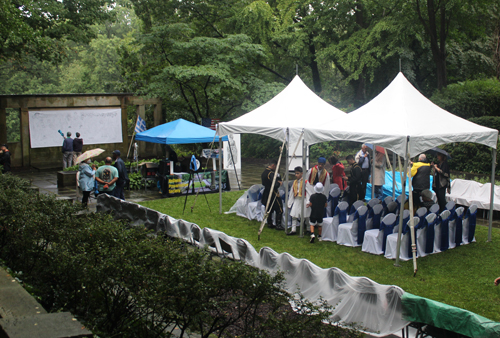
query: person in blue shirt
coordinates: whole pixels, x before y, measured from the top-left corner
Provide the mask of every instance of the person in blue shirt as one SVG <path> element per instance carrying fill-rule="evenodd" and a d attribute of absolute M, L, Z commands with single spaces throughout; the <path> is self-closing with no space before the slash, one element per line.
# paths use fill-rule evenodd
<path fill-rule="evenodd" d="M 73 140 L 71 137 L 71 132 L 67 132 L 67 137 L 64 137 L 63 146 L 62 144 L 63 162 L 63 169 L 67 168 L 72 166 L 73 158 Z"/>
<path fill-rule="evenodd" d="M 94 164 L 91 164 L 91 158 L 86 161 L 80 163 L 79 168 L 79 187 L 83 193 L 82 206 L 87 207 L 89 197 L 91 192 L 94 188 L 95 183 L 94 178 L 96 167 Z"/>

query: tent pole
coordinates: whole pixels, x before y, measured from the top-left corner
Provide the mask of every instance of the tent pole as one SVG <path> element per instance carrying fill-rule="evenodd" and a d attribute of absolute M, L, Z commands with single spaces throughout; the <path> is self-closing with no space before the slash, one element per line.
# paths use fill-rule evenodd
<path fill-rule="evenodd" d="M 406 183 L 406 176 L 409 158 L 408 149 L 408 138 L 410 137 L 407 137 L 406 144 L 406 148 L 404 166 L 402 169 L 404 171 L 402 179 L 402 194 L 400 210 L 399 219 L 398 235 L 397 240 L 396 261 L 394 265 L 398 267 L 401 265 L 399 263 L 400 259 L 400 253 L 401 239 L 403 224 L 404 204 L 404 200 L 406 197 L 405 193 Z M 412 215 L 409 216 L 412 217 Z"/>
<path fill-rule="evenodd" d="M 222 139 L 219 133 L 219 183 L 219 213 L 222 214 L 222 159 Z"/>
<path fill-rule="evenodd" d="M 413 218 L 414 213 L 413 202 L 413 197 L 412 190 L 413 192 L 412 184 L 411 165 L 409 165 L 407 169 L 408 170 L 409 195 L 409 200 L 410 222 L 410 231 L 412 250 L 412 255 L 414 270 L 414 278 L 418 270 L 417 269 L 416 251 L 415 232 L 415 226 Z M 410 158 L 410 154 L 407 154 L 407 157 Z"/>
<path fill-rule="evenodd" d="M 228 138 L 228 146 L 231 158 L 231 160 L 233 163 L 233 167 L 235 171 L 235 175 L 237 182 L 239 190 L 241 190 L 240 182 L 239 181 L 236 167 L 234 157 L 232 151 L 231 142 Z"/>
<path fill-rule="evenodd" d="M 305 199 L 306 184 L 307 184 L 305 175 L 307 174 L 306 169 L 306 143 L 304 139 L 302 142 L 302 160 L 303 178 L 304 182 L 302 192 L 303 199 Z M 304 220 L 305 211 L 304 204 L 302 200 L 301 207 L 301 211 L 300 232 L 300 238 L 304 237 L 304 224 L 305 218 Z"/>
<path fill-rule="evenodd" d="M 489 219 L 488 238 L 488 242 L 492 242 L 492 232 L 493 210 L 494 205 L 495 187 L 495 181 L 496 159 L 497 151 L 496 149 L 492 149 L 492 163 L 491 184 L 491 189 L 490 202 Z"/>
<path fill-rule="evenodd" d="M 396 183 L 395 177 L 396 177 L 395 171 L 396 161 L 396 155 L 393 151 L 392 158 L 392 173 L 393 179 L 392 196 L 394 200 L 396 199 L 395 195 Z"/>
<path fill-rule="evenodd" d="M 289 149 L 289 128 L 287 128 L 286 135 L 286 151 L 285 172 L 285 205 L 283 206 L 283 210 L 285 213 L 285 234 L 288 234 L 288 224 L 289 220 L 288 205 L 289 193 L 288 189 L 289 185 L 289 162 L 290 158 Z"/>
<path fill-rule="evenodd" d="M 377 145 L 373 144 L 373 148 L 371 162 L 372 160 L 371 167 L 371 198 L 372 200 L 375 196 L 374 176 L 375 170 L 375 162 L 376 146 Z"/>

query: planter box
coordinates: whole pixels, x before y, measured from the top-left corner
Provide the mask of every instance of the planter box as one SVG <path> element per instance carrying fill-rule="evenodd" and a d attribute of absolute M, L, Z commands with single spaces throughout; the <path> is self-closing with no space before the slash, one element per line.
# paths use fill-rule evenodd
<path fill-rule="evenodd" d="M 61 171 L 57 172 L 57 184 L 58 188 L 65 187 L 76 187 L 76 175 L 77 171 Z"/>

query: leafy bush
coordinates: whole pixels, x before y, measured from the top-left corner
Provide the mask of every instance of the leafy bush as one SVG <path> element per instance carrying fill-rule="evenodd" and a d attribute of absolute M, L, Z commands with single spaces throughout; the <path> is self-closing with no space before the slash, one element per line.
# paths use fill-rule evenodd
<path fill-rule="evenodd" d="M 109 215 L 91 213 L 77 214 L 81 207 L 58 201 L 55 197 L 31 192 L 28 182 L 11 175 L 0 175 L 0 256 L 31 289 L 48 311 L 70 311 L 95 333 L 102 337 L 170 337 L 174 329 L 180 338 L 190 331 L 196 331 L 203 337 L 218 336 L 265 337 L 360 337 L 359 333 L 323 323 L 330 323 L 331 307 L 325 302 L 310 304 L 299 294 L 291 295 L 283 290 L 283 274 L 272 275 L 239 262 L 213 259 L 206 250 L 197 250 L 180 241 L 154 235 L 146 230 L 115 220 Z M 293 300 L 299 313 L 294 312 L 288 303 Z"/>
<path fill-rule="evenodd" d="M 455 170 L 473 173 L 487 174 L 491 174 L 491 161 L 492 159 L 491 148 L 484 145 L 473 143 L 463 142 L 465 143 L 448 144 L 444 146 L 444 149 L 449 152 L 452 158 L 449 162 L 450 167 Z M 481 116 L 483 117 L 471 118 L 469 121 L 491 128 L 496 129 L 500 131 L 500 116 Z M 498 165 L 496 168 L 496 175 L 500 174 L 500 169 Z M 497 142 L 497 149 L 499 149 Z"/>
<path fill-rule="evenodd" d="M 475 117 L 490 116 L 500 116 L 500 82 L 496 79 L 479 80 L 467 81 L 449 85 L 441 91 L 436 93 L 431 97 L 431 101 L 438 105 L 442 108 L 456 115 L 467 119 Z"/>

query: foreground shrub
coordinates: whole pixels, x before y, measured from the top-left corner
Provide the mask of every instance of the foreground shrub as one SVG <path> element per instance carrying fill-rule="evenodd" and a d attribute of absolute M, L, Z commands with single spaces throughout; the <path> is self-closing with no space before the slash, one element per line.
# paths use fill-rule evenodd
<path fill-rule="evenodd" d="M 48 311 L 71 311 L 95 333 L 103 337 L 170 337 L 173 331 L 182 338 L 188 331 L 196 331 L 203 337 L 216 336 L 265 337 L 358 337 L 358 332 L 340 329 L 334 325 L 327 325 L 332 309 L 324 302 L 313 304 L 303 299 L 300 294 L 290 295 L 283 288 L 284 279 L 282 274 L 272 275 L 239 262 L 213 259 L 207 251 L 191 247 L 180 241 L 152 234 L 143 229 L 131 227 L 104 214 L 77 214 L 81 207 L 57 201 L 54 197 L 32 193 L 27 183 L 11 175 L 0 175 L 0 192 L 0 256 L 30 287 Z M 293 312 L 289 304 L 292 299 L 299 312 Z"/>

